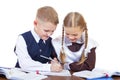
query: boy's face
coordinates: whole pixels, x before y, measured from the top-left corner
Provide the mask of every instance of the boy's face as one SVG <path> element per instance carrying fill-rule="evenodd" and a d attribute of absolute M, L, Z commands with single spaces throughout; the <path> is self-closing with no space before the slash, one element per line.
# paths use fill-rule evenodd
<path fill-rule="evenodd" d="M 72 42 L 76 42 L 79 38 L 80 40 L 81 34 L 82 36 L 83 29 L 80 29 L 79 25 L 78 27 L 64 27 L 65 31 L 65 34 L 68 39 Z"/>
<path fill-rule="evenodd" d="M 40 37 L 41 38 L 44 40 L 46 40 L 52 35 L 55 30 L 57 26 L 58 25 L 55 25 L 49 22 L 44 22 L 40 23 L 38 21 L 35 25 L 35 30 Z"/>

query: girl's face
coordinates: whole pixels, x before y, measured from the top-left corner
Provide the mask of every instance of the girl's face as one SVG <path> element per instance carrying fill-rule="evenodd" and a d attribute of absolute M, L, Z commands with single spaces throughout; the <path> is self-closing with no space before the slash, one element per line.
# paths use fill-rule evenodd
<path fill-rule="evenodd" d="M 72 42 L 76 42 L 79 38 L 80 40 L 83 30 L 84 29 L 80 29 L 79 25 L 78 27 L 64 27 L 66 37 Z"/>

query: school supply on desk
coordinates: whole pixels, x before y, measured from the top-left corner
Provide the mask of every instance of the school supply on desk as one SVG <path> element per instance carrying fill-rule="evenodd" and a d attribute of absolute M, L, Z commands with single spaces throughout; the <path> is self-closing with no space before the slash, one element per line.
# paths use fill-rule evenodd
<path fill-rule="evenodd" d="M 49 75 L 62 76 L 71 76 L 71 74 L 69 70 L 63 70 L 60 72 L 40 72 L 40 74 L 45 75 Z"/>
<path fill-rule="evenodd" d="M 94 80 L 99 79 L 100 79 L 107 78 L 105 79 L 110 78 L 108 80 L 111 78 L 109 77 L 116 76 L 120 76 L 120 72 L 118 72 L 114 71 L 116 72 L 104 70 L 97 69 L 95 69 L 91 71 L 85 70 L 73 73 L 74 76 L 76 76 L 89 79 L 89 80 L 92 79 L 96 79 Z"/>
<path fill-rule="evenodd" d="M 90 71 L 86 70 L 82 71 L 73 73 L 74 76 L 76 76 L 89 79 L 98 78 L 102 77 L 106 77 L 106 74 L 101 73 L 97 72 Z"/>
<path fill-rule="evenodd" d="M 31 72 L 27 73 L 23 71 L 19 68 L 6 68 L 0 67 L 0 74 L 4 75 L 7 79 L 14 80 L 40 80 L 48 77 L 43 75 L 37 74 L 35 72 Z"/>
<path fill-rule="evenodd" d="M 54 61 L 54 60 L 45 56 L 41 55 L 40 56 L 40 57 L 50 60 L 50 61 Z"/>
<path fill-rule="evenodd" d="M 103 78 L 99 78 L 89 79 L 85 79 L 88 80 L 113 80 L 113 78 L 109 77 L 101 77 Z"/>

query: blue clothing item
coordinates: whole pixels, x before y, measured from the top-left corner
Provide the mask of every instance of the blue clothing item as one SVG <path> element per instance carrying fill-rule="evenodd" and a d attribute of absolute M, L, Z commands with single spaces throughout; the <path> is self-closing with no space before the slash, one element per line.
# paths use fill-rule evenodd
<path fill-rule="evenodd" d="M 85 80 L 113 80 L 113 78 L 109 77 L 102 77 L 100 78 L 99 78 L 87 79 Z"/>
<path fill-rule="evenodd" d="M 45 56 L 49 58 L 49 57 L 53 58 L 56 57 L 55 51 L 51 43 L 52 38 L 50 37 L 44 42 L 46 42 L 43 46 L 42 43 L 37 43 L 34 38 L 31 32 L 32 31 L 27 31 L 29 32 L 26 32 L 20 35 L 24 36 L 23 37 L 26 43 L 28 52 L 30 56 L 33 60 L 38 61 L 42 63 L 46 63 L 50 61 L 49 60 L 41 57 L 39 56 L 41 55 Z M 20 67 L 18 62 L 17 61 L 16 67 Z"/>

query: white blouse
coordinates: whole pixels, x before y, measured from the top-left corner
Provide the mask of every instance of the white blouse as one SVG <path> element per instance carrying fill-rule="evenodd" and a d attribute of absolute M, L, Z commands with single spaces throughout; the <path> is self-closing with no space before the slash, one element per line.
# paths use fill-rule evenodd
<path fill-rule="evenodd" d="M 79 61 L 83 50 L 85 45 L 83 44 L 80 49 L 81 50 L 79 50 L 75 52 L 70 51 L 68 47 L 69 46 L 73 44 L 69 41 L 69 39 L 65 37 L 63 45 L 65 54 L 66 56 L 65 61 L 66 65 L 65 63 L 66 66 L 64 66 L 65 69 L 69 69 L 69 64 L 74 62 L 78 62 Z M 62 37 L 60 36 L 52 40 L 52 43 L 54 47 L 57 54 L 59 61 L 60 59 L 60 53 L 61 47 Z M 85 55 L 87 58 L 87 55 L 90 51 L 92 48 L 97 47 L 98 44 L 93 40 L 89 38 L 88 39 L 88 44 L 86 49 L 85 50 Z M 82 38 L 77 41 L 77 43 L 81 44 L 82 43 L 84 42 L 83 35 Z"/>

